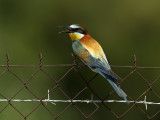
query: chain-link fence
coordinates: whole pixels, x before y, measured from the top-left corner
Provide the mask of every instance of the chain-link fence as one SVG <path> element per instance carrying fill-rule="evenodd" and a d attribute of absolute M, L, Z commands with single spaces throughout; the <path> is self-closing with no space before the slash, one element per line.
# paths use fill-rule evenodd
<path fill-rule="evenodd" d="M 123 77 L 120 82 L 122 89 L 127 93 L 130 104 L 126 104 L 124 100 L 116 100 L 121 99 L 117 95 L 112 88 L 107 88 L 109 85 L 102 83 L 104 78 L 94 72 L 92 76 L 87 74 L 85 74 L 80 70 L 87 68 L 87 67 L 77 63 L 73 54 L 73 63 L 69 64 L 48 65 L 44 65 L 42 61 L 42 54 L 40 54 L 40 65 L 14 65 L 10 64 L 10 59 L 7 54 L 7 65 L 0 65 L 0 85 L 0 119 L 4 120 L 8 120 L 6 116 L 10 116 L 10 120 L 12 118 L 19 120 L 34 120 L 38 118 L 34 116 L 39 116 L 39 118 L 39 120 L 44 119 L 50 119 L 67 120 L 74 119 L 79 120 L 83 119 L 90 120 L 104 120 L 108 118 L 110 120 L 114 119 L 127 120 L 133 120 L 131 119 L 142 120 L 150 119 L 159 120 L 160 118 L 160 102 L 158 102 L 160 99 L 159 91 L 160 83 L 160 72 L 158 76 L 159 67 L 141 67 L 136 65 L 136 57 L 134 54 L 133 65 L 131 66 L 122 66 L 110 65 L 114 70 L 119 69 L 123 72 L 122 68 L 123 69 L 128 69 L 124 73 Z M 156 77 L 146 79 L 147 73 L 142 72 L 146 70 L 151 70 L 148 72 L 152 72 L 157 69 Z M 60 69 L 64 67 L 65 71 L 63 74 Z M 148 109 L 147 108 L 147 104 L 151 104 Z M 52 74 L 53 69 L 57 72 Z M 19 69 L 18 73 L 15 69 Z M 47 83 L 49 79 L 49 86 Z M 24 75 L 26 79 L 24 81 Z M 107 86 L 105 90 L 105 86 Z M 41 87 L 46 86 L 43 88 Z"/>

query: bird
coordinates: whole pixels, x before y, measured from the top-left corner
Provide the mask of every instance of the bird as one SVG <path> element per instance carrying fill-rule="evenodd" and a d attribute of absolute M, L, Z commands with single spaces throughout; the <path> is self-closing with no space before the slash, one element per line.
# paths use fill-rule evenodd
<path fill-rule="evenodd" d="M 83 25 L 79 24 L 71 24 L 73 25 L 65 26 L 58 26 L 67 29 L 64 31 L 59 32 L 61 33 L 65 33 L 69 34 L 70 37 L 72 41 L 72 47 L 74 52 L 76 56 L 78 56 L 83 63 L 84 64 L 89 67 L 92 71 L 98 73 L 104 77 L 110 84 L 119 96 L 121 97 L 128 103 L 127 97 L 126 93 L 122 90 L 117 82 L 120 78 L 112 71 L 105 54 L 100 44 L 93 38 L 91 36 L 88 32 L 88 31 Z"/>

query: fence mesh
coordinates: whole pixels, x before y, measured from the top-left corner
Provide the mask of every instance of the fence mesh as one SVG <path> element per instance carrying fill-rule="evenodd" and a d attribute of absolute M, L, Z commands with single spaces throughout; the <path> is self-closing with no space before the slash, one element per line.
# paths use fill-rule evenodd
<path fill-rule="evenodd" d="M 130 104 L 128 105 L 122 100 L 114 100 L 118 97 L 120 99 L 113 89 L 110 89 L 111 91 L 107 93 L 105 91 L 105 96 L 102 97 L 92 85 L 96 78 L 102 78 L 99 74 L 94 74 L 89 80 L 79 69 L 85 68 L 85 66 L 77 63 L 74 55 L 72 55 L 73 59 L 73 63 L 69 64 L 47 65 L 42 64 L 42 53 L 39 56 L 40 61 L 40 65 L 11 65 L 9 56 L 7 55 L 7 65 L 0 65 L 0 85 L 3 81 L 3 77 L 9 74 L 12 76 L 4 79 L 10 79 L 14 78 L 18 84 L 20 84 L 16 90 L 15 89 L 14 94 L 4 92 L 3 88 L 7 89 L 11 92 L 13 92 L 8 89 L 12 85 L 6 86 L 10 83 L 6 83 L 5 86 L 1 86 L 0 91 L 0 119 L 5 111 L 15 111 L 14 113 L 18 113 L 19 119 L 31 119 L 32 114 L 41 109 L 45 109 L 48 113 L 47 115 L 56 120 L 59 119 L 68 119 L 66 116 L 70 115 L 71 116 L 75 116 L 75 118 L 86 119 L 96 120 L 106 117 L 102 115 L 104 115 L 106 112 L 107 116 L 111 115 L 113 119 L 128 119 L 127 114 L 131 117 L 130 113 L 137 111 L 143 116 L 139 119 L 151 119 L 160 120 L 160 103 L 156 102 L 160 100 L 160 96 L 158 91 L 154 85 L 158 87 L 160 80 L 160 74 L 153 80 L 146 79 L 146 77 L 139 71 L 148 69 L 153 70 L 159 70 L 160 67 L 141 67 L 136 65 L 136 55 L 133 56 L 133 66 L 121 66 L 111 65 L 112 68 L 117 69 L 125 68 L 131 70 L 123 77 L 119 83 L 120 84 L 127 82 L 128 78 L 133 77 L 133 74 L 137 76 L 141 79 L 141 82 L 136 84 L 141 84 L 142 87 L 145 86 L 145 91 L 143 88 L 143 91 L 135 97 L 133 97 L 125 90 L 123 90 L 127 93 Z M 32 82 L 40 71 L 44 75 L 45 75 L 44 79 L 51 79 L 51 84 L 54 83 L 49 89 L 45 88 L 45 91 L 43 95 L 36 94 L 40 91 L 35 91 L 33 86 L 31 86 L 31 80 Z M 77 88 L 76 94 L 72 95 L 68 92 L 75 90 L 66 91 L 69 90 L 64 87 L 67 83 L 66 78 L 69 73 L 74 72 L 70 77 L 74 77 L 74 79 L 78 78 L 83 81 L 83 85 L 79 84 L 80 85 L 74 85 L 74 88 Z M 22 68 L 26 69 L 29 67 L 34 68 L 34 72 L 29 76 L 27 80 L 22 79 L 23 75 L 24 74 L 20 75 L 12 70 L 13 67 L 18 69 Z M 59 75 L 59 79 L 55 79 L 54 75 L 48 72 L 45 68 L 53 68 L 57 69 L 60 67 L 64 67 L 67 71 L 64 73 Z M 26 112 L 26 106 L 21 105 L 26 103 L 24 102 L 29 102 L 34 104 L 32 108 L 27 108 L 28 110 Z M 138 91 L 135 86 L 130 85 L 129 88 L 131 92 L 130 93 Z M 148 93 L 153 95 L 155 99 L 149 99 L 154 101 L 147 102 Z M 151 110 L 146 110 L 148 104 L 156 104 L 156 107 L 151 108 Z M 14 117 L 14 114 L 10 114 L 10 112 L 8 112 L 7 115 Z M 107 99 L 111 97 L 115 98 L 112 101 Z M 27 91 L 27 95 L 24 94 L 24 90 Z M 36 86 L 35 87 L 39 85 L 36 83 L 32 83 Z M 31 98 L 26 99 L 25 95 L 26 96 Z M 85 98 L 86 96 L 90 96 L 90 98 Z M 102 110 L 104 114 L 101 115 Z M 57 106 L 56 110 L 53 109 Z M 61 117 L 61 116 L 65 116 L 65 118 Z M 57 91 L 55 96 L 55 91 Z M 68 112 L 71 110 L 73 112 Z M 73 83 L 68 83 L 69 84 Z"/>

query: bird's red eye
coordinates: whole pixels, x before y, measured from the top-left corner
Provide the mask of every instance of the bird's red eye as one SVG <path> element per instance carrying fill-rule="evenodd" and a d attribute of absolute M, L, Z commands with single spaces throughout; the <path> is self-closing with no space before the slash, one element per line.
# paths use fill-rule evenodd
<path fill-rule="evenodd" d="M 74 29 L 75 33 L 76 31 L 80 32 L 82 30 L 79 28 Z"/>

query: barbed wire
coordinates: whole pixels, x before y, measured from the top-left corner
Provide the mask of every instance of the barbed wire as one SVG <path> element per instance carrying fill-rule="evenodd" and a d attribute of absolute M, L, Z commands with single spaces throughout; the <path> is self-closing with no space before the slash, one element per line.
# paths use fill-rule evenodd
<path fill-rule="evenodd" d="M 105 102 L 110 103 L 115 103 L 113 102 L 117 103 L 115 102 L 120 103 L 126 103 L 126 101 L 124 100 L 102 100 L 104 101 L 100 100 L 95 100 L 91 97 L 93 99 L 79 100 L 56 100 L 50 99 L 49 89 L 48 92 L 48 98 L 43 100 L 31 99 L 21 100 L 23 99 L 10 99 L 10 101 L 17 102 L 41 102 L 41 101 L 46 103 L 50 102 L 49 103 L 56 105 L 56 103 L 62 103 L 60 102 L 67 103 L 78 103 L 76 102 L 83 103 L 92 103 L 97 104 L 95 103 L 100 103 L 104 102 L 105 104 Z M 146 108 L 147 111 L 147 106 L 148 104 L 155 105 L 160 105 L 160 103 L 151 102 L 147 102 L 146 99 L 146 95 L 143 101 L 127 101 L 130 103 L 135 103 L 144 104 Z M 7 99 L 0 99 L 0 102 L 6 102 L 9 100 Z"/>
<path fill-rule="evenodd" d="M 160 74 L 151 84 L 139 71 L 138 73 L 137 69 L 160 69 L 160 67 L 151 67 L 137 66 L 136 61 L 136 57 L 137 56 L 133 55 L 133 65 L 129 66 L 125 66 L 111 65 L 111 67 L 116 68 L 131 68 L 132 70 L 122 79 L 121 80 L 120 84 L 125 81 L 130 76 L 134 73 L 135 73 L 146 83 L 147 83 L 148 87 L 138 98 L 134 100 L 133 98 L 128 95 L 129 101 L 129 103 L 133 103 L 125 112 L 120 115 L 119 115 L 104 103 L 126 103 L 126 101 L 122 100 L 107 100 L 108 97 L 114 93 L 113 89 L 106 97 L 102 98 L 98 95 L 90 85 L 90 82 L 94 80 L 97 76 L 97 74 L 87 81 L 84 75 L 83 76 L 76 67 L 80 67 L 84 66 L 84 65 L 76 63 L 76 59 L 74 55 L 72 53 L 73 62 L 70 64 L 66 64 L 48 65 L 44 65 L 42 62 L 42 54 L 39 55 L 39 64 L 37 65 L 11 65 L 10 62 L 10 58 L 8 54 L 6 55 L 7 61 L 6 65 L 0 65 L 0 68 L 7 68 L 2 72 L 0 74 L 0 80 L 2 75 L 3 75 L 7 72 L 11 73 L 14 77 L 20 81 L 23 85 L 11 98 L 6 98 L 1 92 L 0 94 L 0 98 L 1 96 L 0 102 L 8 102 L 8 104 L 1 109 L 0 108 L 0 113 L 1 113 L 9 106 L 10 106 L 18 112 L 23 118 L 25 120 L 35 111 L 39 108 L 41 104 L 51 115 L 54 119 L 58 119 L 71 105 L 79 112 L 80 112 L 84 119 L 88 120 L 90 117 L 94 115 L 97 110 L 103 106 L 110 111 L 110 113 L 114 115 L 118 120 L 122 118 L 125 115 L 134 107 L 138 108 L 146 117 L 146 118 L 151 119 L 158 115 L 160 111 L 159 109 L 154 115 L 150 116 L 137 104 L 144 104 L 147 111 L 147 106 L 148 104 L 155 105 L 160 105 L 160 103 L 159 102 L 149 101 L 146 100 L 146 94 L 149 90 L 151 91 L 153 95 L 160 99 L 160 95 L 152 89 L 153 84 L 155 84 L 160 78 Z M 39 71 L 43 72 L 46 75 L 56 83 L 56 85 L 52 88 L 41 98 L 40 98 L 34 93 L 32 91 L 27 85 L 35 76 Z M 73 70 L 78 73 L 79 77 L 83 80 L 86 86 L 81 90 L 72 98 L 69 97 L 64 90 L 63 91 L 59 85 L 59 83 Z M 32 74 L 28 80 L 24 82 L 18 75 L 11 70 L 10 71 L 10 67 L 37 67 L 37 70 Z M 39 102 L 39 103 L 31 112 L 26 115 L 22 114 L 22 112 L 17 109 L 12 103 L 13 102 Z M 58 80 L 57 80 L 50 74 L 43 69 L 45 67 L 69 67 L 69 68 L 65 74 Z M 64 109 L 60 114 L 56 115 L 53 114 L 51 110 L 47 107 L 47 103 L 50 103 L 56 105 L 56 103 L 68 103 L 70 104 L 66 107 Z M 73 103 L 93 103 L 96 107 L 96 109 L 88 115 L 87 115 L 76 105 Z M 18 95 L 23 89 L 26 89 L 30 94 L 34 96 L 35 99 L 14 99 L 14 97 Z M 50 97 L 50 93 L 56 89 L 57 87 L 61 93 L 67 98 L 65 99 L 51 99 Z M 89 89 L 91 93 L 91 98 L 89 99 L 76 99 L 84 90 Z M 144 100 L 140 100 L 140 99 L 143 95 L 144 96 Z M 94 96 L 99 99 L 94 99 L 93 96 Z M 99 104 L 96 103 L 101 103 Z"/>

